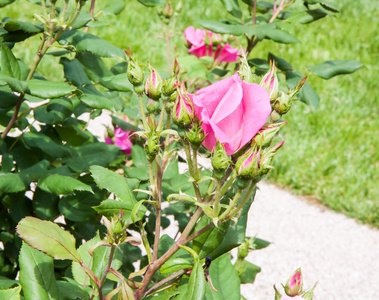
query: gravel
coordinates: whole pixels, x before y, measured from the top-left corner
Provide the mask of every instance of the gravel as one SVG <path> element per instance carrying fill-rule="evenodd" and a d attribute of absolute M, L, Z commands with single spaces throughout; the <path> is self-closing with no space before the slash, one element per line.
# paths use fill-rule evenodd
<path fill-rule="evenodd" d="M 243 284 L 241 290 L 243 295 L 249 300 L 259 300 L 274 299 L 274 283 L 282 291 L 280 283 L 285 284 L 288 278 L 297 268 L 301 267 L 304 280 L 304 288 L 310 288 L 318 281 L 314 294 L 316 300 L 374 300 L 379 299 L 379 230 L 357 223 L 355 220 L 334 212 L 322 206 L 311 204 L 305 200 L 273 185 L 262 182 L 249 214 L 248 226 L 247 230 L 248 236 L 255 236 L 273 242 L 267 248 L 250 252 L 247 260 L 261 267 L 262 271 L 257 276 L 254 284 Z"/>

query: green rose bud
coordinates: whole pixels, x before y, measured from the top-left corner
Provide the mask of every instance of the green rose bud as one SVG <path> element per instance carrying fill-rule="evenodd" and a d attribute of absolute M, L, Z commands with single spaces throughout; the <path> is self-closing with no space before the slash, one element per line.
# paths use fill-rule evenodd
<path fill-rule="evenodd" d="M 144 74 L 142 69 L 139 64 L 139 62 L 130 56 L 129 59 L 127 73 L 128 80 L 135 86 L 138 86 L 143 84 L 144 78 Z"/>
<path fill-rule="evenodd" d="M 223 145 L 217 141 L 215 150 L 211 160 L 211 163 L 214 170 L 215 177 L 220 180 L 221 179 L 225 176 L 225 172 L 229 166 L 231 161 L 230 158 L 226 153 L 226 151 Z"/>
<path fill-rule="evenodd" d="M 145 86 L 145 94 L 151 99 L 155 100 L 159 100 L 161 93 L 162 80 L 158 72 L 149 64 L 149 70 L 150 70 L 148 78 L 146 79 Z"/>

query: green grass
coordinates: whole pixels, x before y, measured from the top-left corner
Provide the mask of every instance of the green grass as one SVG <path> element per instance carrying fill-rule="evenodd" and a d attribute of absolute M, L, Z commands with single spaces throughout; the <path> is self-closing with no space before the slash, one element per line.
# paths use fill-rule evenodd
<path fill-rule="evenodd" d="M 357 1 L 353 0 L 337 1 L 329 1 L 342 10 L 341 14 L 335 17 L 330 17 L 308 25 L 295 27 L 293 32 L 302 42 L 301 44 L 281 45 L 265 40 L 257 45 L 250 57 L 266 58 L 269 51 L 287 60 L 297 69 L 306 74 L 308 66 L 317 64 L 330 59 L 356 59 L 366 66 L 352 75 L 341 76 L 325 81 L 310 73 L 309 82 L 320 96 L 321 102 L 318 111 L 298 102 L 285 119 L 290 120 L 284 131 L 285 147 L 278 153 L 275 163 L 276 169 L 270 173 L 269 180 L 302 195 L 309 195 L 335 210 L 356 218 L 363 222 L 379 227 L 379 128 L 378 108 L 379 104 L 379 8 L 375 0 Z M 126 8 L 120 16 L 99 17 L 100 22 L 105 20 L 110 25 L 91 28 L 89 32 L 99 36 L 122 48 L 130 47 L 142 62 L 150 61 L 154 66 L 167 71 L 166 42 L 158 38 L 162 31 L 168 30 L 151 7 L 146 9 L 136 1 L 126 1 Z M 207 18 L 215 20 L 228 17 L 219 0 L 192 0 L 184 2 L 183 10 L 177 22 L 176 32 L 172 40 L 171 53 L 184 53 L 185 49 L 182 31 L 189 25 L 197 26 L 195 18 Z M 39 38 L 35 38 L 22 45 L 16 46 L 16 53 L 31 64 Z M 39 71 L 50 79 L 63 68 L 51 57 L 43 62 Z M 30 3 L 27 10 L 17 11 L 2 9 L 2 13 L 31 20 L 33 7 Z M 97 1 L 96 8 L 100 9 L 105 6 L 109 1 Z M 26 0 L 19 0 L 20 6 L 25 7 Z"/>

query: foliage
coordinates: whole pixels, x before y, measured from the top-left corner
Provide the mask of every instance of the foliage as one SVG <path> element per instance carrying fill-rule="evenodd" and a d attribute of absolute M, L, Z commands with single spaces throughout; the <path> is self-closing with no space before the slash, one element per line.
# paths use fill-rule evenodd
<path fill-rule="evenodd" d="M 199 122 L 193 115 L 193 104 L 182 102 L 188 99 L 186 90 L 193 91 L 227 77 L 239 68 L 239 76 L 247 82 L 260 82 L 260 76 L 267 72 L 272 80 L 277 76 L 269 60 L 275 60 L 281 77 L 285 78 L 286 86 L 281 86 L 281 95 L 272 98 L 273 112 L 264 130 L 270 130 L 289 109 L 297 94 L 303 102 L 318 107 L 319 97 L 298 71 L 287 61 L 271 53 L 264 59 L 249 56 L 256 45 L 265 40 L 288 44 L 300 42 L 290 31 L 294 23 L 307 24 L 337 12 L 332 6 L 322 3 L 320 8 L 295 13 L 287 10 L 293 1 L 281 1 L 273 6 L 264 2 L 228 0 L 222 2 L 230 17 L 227 21 L 198 20 L 198 24 L 216 33 L 234 35 L 230 41 L 241 45 L 240 37 L 245 36 L 245 50 L 241 50 L 242 63 L 220 65 L 216 57 L 204 57 L 198 60 L 186 55 L 179 58 L 181 73 L 176 60 L 172 69 L 170 41 L 175 33 L 175 24 L 182 10 L 179 3 L 174 7 L 163 1 L 138 1 L 149 7 L 154 7 L 167 30 L 162 30 L 167 44 L 167 63 L 170 74 L 158 72 L 151 67 L 144 94 L 144 72 L 134 53 L 123 50 L 107 40 L 89 32 L 101 25 L 91 6 L 89 14 L 85 13 L 85 1 L 42 1 L 38 3 L 32 0 L 35 22 L 6 18 L 1 21 L 0 122 L 3 130 L 1 135 L 0 212 L 1 239 L 4 248 L 0 253 L 0 272 L 6 278 L 4 297 L 20 299 L 20 293 L 27 299 L 96 298 L 140 299 L 154 295 L 184 299 L 240 299 L 239 284 L 253 282 L 260 268 L 245 261 L 248 251 L 266 246 L 260 239 L 255 242 L 246 236 L 247 213 L 254 198 L 257 183 L 270 170 L 273 157 L 282 144 L 271 146 L 272 136 L 264 147 L 255 140 L 226 159 L 199 147 L 205 137 Z M 129 117 L 129 122 L 114 118 L 114 124 L 126 131 L 134 130 L 131 156 L 126 156 L 117 146 L 104 143 L 87 129 L 88 122 L 102 114 L 104 110 Z M 310 68 L 315 74 L 325 78 L 353 72 L 362 65 L 350 60 L 326 62 L 328 68 L 318 65 Z M 14 54 L 36 37 L 40 41 L 32 63 L 26 64 L 21 55 Z M 180 236 L 176 241 L 166 235 L 160 236 L 161 227 L 168 227 L 171 215 L 178 224 Z M 213 172 L 199 169 L 197 162 L 199 152 L 212 157 Z M 38 72 L 40 63 L 50 58 L 64 73 Z M 123 2 L 115 1 L 104 7 L 104 17 L 119 14 L 124 8 Z M 240 246 L 237 263 L 233 266 L 227 252 Z M 189 170 L 181 175 L 178 170 L 179 161 L 185 161 Z M 161 76 L 168 87 L 174 81 L 172 90 L 160 86 Z M 258 165 L 250 160 L 251 156 L 260 157 Z M 214 164 L 214 157 L 221 157 L 222 164 Z M 178 84 L 179 79 L 185 79 L 187 86 Z M 13 1 L 2 1 L 1 6 L 9 5 Z M 270 85 L 266 88 L 270 95 L 274 92 Z M 13 280 L 19 270 L 19 281 Z M 139 269 L 135 269 L 134 262 L 139 262 Z M 184 149 L 185 155 L 179 155 L 180 149 Z"/>

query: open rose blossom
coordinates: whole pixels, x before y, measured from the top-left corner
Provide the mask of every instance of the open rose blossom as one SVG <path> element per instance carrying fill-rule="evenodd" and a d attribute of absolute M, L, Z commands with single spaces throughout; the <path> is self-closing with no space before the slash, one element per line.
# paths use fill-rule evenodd
<path fill-rule="evenodd" d="M 111 137 L 106 137 L 105 140 L 106 143 L 111 145 L 113 144 L 119 147 L 124 151 L 126 155 L 131 155 L 131 148 L 133 145 L 129 137 L 130 132 L 129 131 L 125 131 L 118 127 L 117 126 L 114 132 L 114 142 Z"/>
<path fill-rule="evenodd" d="M 208 150 L 212 151 L 216 146 L 216 139 L 223 144 L 228 155 L 232 155 L 240 149 L 252 139 L 265 123 L 271 112 L 271 107 L 269 97 L 267 91 L 262 87 L 253 83 L 248 83 L 241 80 L 236 72 L 231 78 L 226 78 L 198 91 L 193 98 L 193 102 L 196 115 L 202 123 L 202 127 L 206 136 L 203 144 Z"/>
<path fill-rule="evenodd" d="M 184 35 L 187 41 L 190 46 L 189 52 L 199 58 L 205 56 L 209 56 L 213 57 L 219 62 L 233 62 L 237 61 L 239 53 L 237 49 L 232 47 L 230 44 L 226 43 L 223 47 L 219 44 L 214 52 L 212 48 L 213 44 L 212 40 L 219 42 L 221 39 L 220 35 L 204 29 L 196 29 L 192 26 L 190 26 L 184 31 Z"/>

